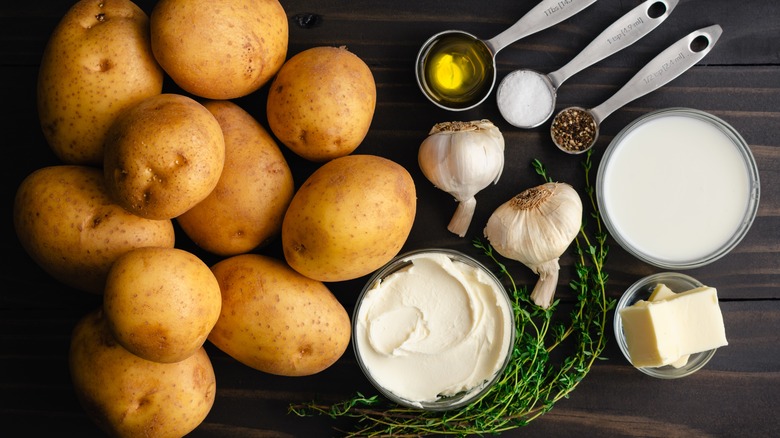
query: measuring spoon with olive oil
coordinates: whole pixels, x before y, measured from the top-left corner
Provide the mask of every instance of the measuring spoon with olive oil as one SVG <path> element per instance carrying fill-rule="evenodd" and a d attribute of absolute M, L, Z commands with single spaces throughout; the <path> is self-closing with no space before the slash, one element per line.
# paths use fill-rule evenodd
<path fill-rule="evenodd" d="M 471 34 L 460 30 L 449 30 L 436 34 L 426 41 L 418 53 L 415 72 L 418 85 L 426 97 L 439 107 L 454 111 L 461 111 L 473 108 L 483 102 L 491 92 L 496 82 L 495 57 L 500 50 L 520 39 L 561 22 L 593 4 L 597 0 L 542 0 L 512 26 L 489 40 L 482 40 Z"/>

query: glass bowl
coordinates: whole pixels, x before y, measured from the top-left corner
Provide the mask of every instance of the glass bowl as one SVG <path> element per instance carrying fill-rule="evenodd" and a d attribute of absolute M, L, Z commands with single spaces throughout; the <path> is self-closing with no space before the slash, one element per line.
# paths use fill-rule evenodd
<path fill-rule="evenodd" d="M 460 252 L 447 249 L 422 249 L 398 255 L 370 277 L 357 299 L 352 318 L 353 332 L 352 343 L 357 362 L 366 377 L 377 390 L 390 400 L 400 405 L 424 410 L 443 411 L 463 407 L 485 393 L 500 377 L 509 362 L 514 345 L 515 327 L 512 302 L 500 280 L 488 269 L 476 260 Z M 471 375 L 475 369 L 481 370 L 476 378 L 463 380 L 462 376 Z M 474 340 L 470 333 L 483 333 Z"/>
<path fill-rule="evenodd" d="M 702 111 L 685 108 L 669 108 L 648 113 L 636 119 L 617 134 L 606 149 L 599 165 L 596 181 L 596 197 L 605 226 L 616 242 L 629 253 L 647 263 L 661 268 L 675 270 L 696 268 L 713 262 L 730 252 L 746 235 L 757 213 L 760 187 L 757 166 L 748 145 L 736 130 L 721 119 Z"/>
<path fill-rule="evenodd" d="M 687 275 L 677 272 L 661 272 L 642 278 L 627 288 L 619 300 L 615 309 L 613 325 L 616 340 L 626 360 L 631 361 L 624 335 L 622 321 L 619 313 L 621 309 L 628 307 L 641 300 L 647 300 L 655 287 L 661 282 L 675 292 L 681 292 L 703 286 L 699 281 Z M 684 377 L 692 374 L 705 366 L 714 355 L 717 349 L 713 349 L 690 355 L 688 363 L 679 368 L 669 365 L 658 367 L 635 367 L 640 371 L 650 376 L 663 379 L 672 379 Z"/>

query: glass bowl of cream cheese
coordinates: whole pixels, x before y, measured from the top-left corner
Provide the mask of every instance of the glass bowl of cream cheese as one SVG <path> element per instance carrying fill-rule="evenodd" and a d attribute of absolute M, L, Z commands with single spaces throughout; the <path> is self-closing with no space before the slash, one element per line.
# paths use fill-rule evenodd
<path fill-rule="evenodd" d="M 353 314 L 353 346 L 357 361 L 366 377 L 385 397 L 401 405 L 427 410 L 448 410 L 462 407 L 477 399 L 501 376 L 511 357 L 515 336 L 514 312 L 512 302 L 500 280 L 488 269 L 476 260 L 460 252 L 447 249 L 422 249 L 399 255 L 372 275 L 358 297 Z"/>
<path fill-rule="evenodd" d="M 717 260 L 732 250 L 746 235 L 757 213 L 760 187 L 757 166 L 748 144 L 733 127 L 718 117 L 703 111 L 687 108 L 668 108 L 647 113 L 629 124 L 615 136 L 606 149 L 599 165 L 596 183 L 597 202 L 606 228 L 621 247 L 642 261 L 661 268 L 677 270 L 696 268 Z"/>
<path fill-rule="evenodd" d="M 680 315 L 685 321 L 671 321 L 662 317 L 655 317 L 656 327 L 652 331 L 647 321 L 634 322 L 634 327 L 643 330 L 641 342 L 646 345 L 640 346 L 662 356 L 674 350 L 674 346 L 683 336 L 682 331 L 693 331 L 698 341 L 705 341 L 715 345 L 725 343 L 725 331 L 719 310 L 716 296 L 713 292 L 701 289 L 710 289 L 694 278 L 678 271 L 656 273 L 640 279 L 627 288 L 617 303 L 614 315 L 613 326 L 616 340 L 626 360 L 644 374 L 660 379 L 675 379 L 691 375 L 705 366 L 716 353 L 717 348 L 711 348 L 689 354 L 678 354 L 679 350 L 663 365 L 649 365 L 632 359 L 631 339 L 627 339 L 624 309 L 643 303 L 667 299 L 681 293 L 694 290 L 702 290 L 702 295 L 686 302 L 680 302 L 677 310 L 673 309 L 672 315 Z M 696 315 L 690 316 L 687 311 L 697 311 Z M 659 290 L 665 286 L 666 292 Z M 674 341 L 667 344 L 666 340 Z M 642 318 L 647 318 L 647 313 Z"/>

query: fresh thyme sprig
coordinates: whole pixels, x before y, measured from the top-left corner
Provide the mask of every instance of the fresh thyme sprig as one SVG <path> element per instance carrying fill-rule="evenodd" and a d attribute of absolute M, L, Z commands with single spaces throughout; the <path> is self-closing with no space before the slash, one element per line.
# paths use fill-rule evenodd
<path fill-rule="evenodd" d="M 607 274 L 603 271 L 608 249 L 590 178 L 592 167 L 591 154 L 589 150 L 583 163 L 586 191 L 591 211 L 592 226 L 584 219 L 574 245 L 576 279 L 569 284 L 576 294 L 576 301 L 568 322 L 562 322 L 554 318 L 561 300 L 557 300 L 545 310 L 531 302 L 527 288 L 516 284 L 508 269 L 489 245 L 476 238 L 473 242 L 497 267 L 497 275 L 508 283 L 507 289 L 512 297 L 516 323 L 516 342 L 508 366 L 498 381 L 476 401 L 459 410 L 439 412 L 418 410 L 395 405 L 376 396 L 367 397 L 359 393 L 351 399 L 331 405 L 313 403 L 290 405 L 290 412 L 300 416 L 327 415 L 335 419 L 346 417 L 356 419 L 354 430 L 345 432 L 347 436 L 388 436 L 407 437 L 433 434 L 442 435 L 494 434 L 521 427 L 548 412 L 560 399 L 568 397 L 590 370 L 594 362 L 600 358 L 607 342 L 606 333 L 607 315 L 616 303 L 606 295 Z M 533 169 L 546 181 L 552 181 L 544 165 L 538 160 L 532 160 Z M 553 359 L 551 353 L 564 345 L 573 347 L 560 359 Z"/>

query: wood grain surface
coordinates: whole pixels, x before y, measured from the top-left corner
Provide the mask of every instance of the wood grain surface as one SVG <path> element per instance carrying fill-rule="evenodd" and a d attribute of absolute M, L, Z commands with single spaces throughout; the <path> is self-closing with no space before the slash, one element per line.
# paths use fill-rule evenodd
<path fill-rule="evenodd" d="M 702 371 L 680 380 L 668 381 L 651 378 L 630 367 L 613 340 L 611 321 L 607 331 L 609 342 L 604 356 L 571 395 L 533 423 L 501 436 L 687 436 L 774 436 L 780 428 L 777 408 L 780 397 L 780 117 L 780 3 L 766 0 L 682 0 L 666 22 L 644 39 L 566 80 L 558 92 L 557 107 L 597 105 L 607 98 L 658 52 L 691 31 L 714 23 L 723 26 L 724 34 L 705 60 L 668 85 L 625 106 L 604 120 L 594 156 L 597 161 L 613 137 L 628 123 L 651 110 L 673 107 L 687 107 L 707 111 L 727 121 L 744 137 L 757 161 L 761 182 L 759 212 L 747 236 L 731 253 L 710 265 L 684 272 L 718 289 L 729 342 Z M 561 154 L 550 141 L 549 122 L 530 130 L 515 129 L 503 121 L 495 105 L 495 94 L 474 110 L 451 114 L 426 101 L 416 85 L 413 67 L 418 48 L 435 32 L 458 28 L 488 39 L 508 27 L 535 5 L 536 1 L 346 1 L 280 0 L 290 20 L 288 57 L 314 45 L 345 46 L 369 64 L 378 86 L 377 108 L 368 136 L 356 152 L 382 155 L 407 167 L 418 187 L 418 215 L 404 250 L 443 246 L 479 256 L 469 239 L 479 236 L 490 212 L 513 195 L 539 181 L 529 163 L 538 157 L 555 178 L 582 188 L 581 158 Z M 59 163 L 43 139 L 35 105 L 37 67 L 48 35 L 73 1 L 43 0 L 35 2 L 4 2 L 0 7 L 0 86 L 5 111 L 1 117 L 4 159 L 0 160 L 2 194 L 0 288 L 0 420 L 6 437 L 101 436 L 76 400 L 68 375 L 67 354 L 71 329 L 80 318 L 100 304 L 100 298 L 70 289 L 49 278 L 24 252 L 12 227 L 12 201 L 20 181 L 36 168 Z M 324 417 L 300 418 L 286 413 L 288 404 L 312 400 L 339 401 L 357 392 L 376 393 L 361 373 L 350 348 L 334 366 L 312 377 L 287 378 L 268 375 L 242 365 L 207 343 L 217 376 L 217 399 L 208 417 L 190 436 L 199 437 L 339 436 L 335 428 L 351 425 Z M 445 229 L 456 204 L 449 195 L 433 187 L 421 173 L 416 161 L 418 146 L 435 122 L 488 118 L 498 125 L 506 138 L 506 167 L 498 184 L 480 193 L 472 228 L 466 238 L 458 238 Z M 614 20 L 640 1 L 601 0 L 571 19 L 512 44 L 497 55 L 498 77 L 522 67 L 550 73 L 566 63 Z M 638 261 L 610 240 L 608 294 L 616 299 L 631 282 L 661 270 Z M 327 284 L 350 313 L 366 278 Z M 235 101 L 264 124 L 265 89 Z M 563 256 L 558 297 L 574 300 L 566 285 L 573 275 L 572 257 Z M 285 152 L 298 185 L 317 167 Z M 176 246 L 193 251 L 210 264 L 219 258 L 202 252 L 180 234 Z M 517 280 L 531 285 L 535 277 L 521 264 L 508 263 Z M 279 242 L 257 252 L 280 256 Z M 300 27 L 300 17 L 317 18 L 313 26 Z M 150 14 L 154 0 L 136 2 Z M 169 80 L 165 89 L 177 91 Z"/>

